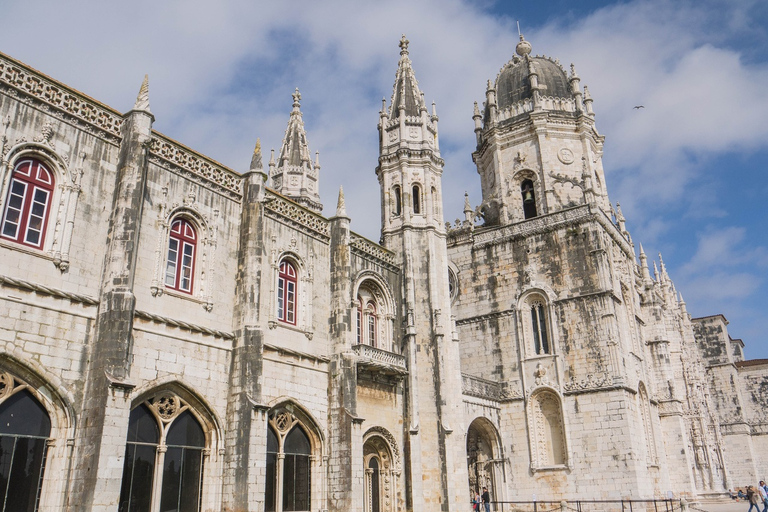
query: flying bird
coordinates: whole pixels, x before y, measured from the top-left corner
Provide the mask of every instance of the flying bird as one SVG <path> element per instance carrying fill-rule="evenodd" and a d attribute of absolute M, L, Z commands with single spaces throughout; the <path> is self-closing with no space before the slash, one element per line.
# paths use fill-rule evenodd
<path fill-rule="evenodd" d="M 641 109 L 645 108 L 644 105 L 637 105 L 639 106 L 634 106 L 633 109 Z"/>

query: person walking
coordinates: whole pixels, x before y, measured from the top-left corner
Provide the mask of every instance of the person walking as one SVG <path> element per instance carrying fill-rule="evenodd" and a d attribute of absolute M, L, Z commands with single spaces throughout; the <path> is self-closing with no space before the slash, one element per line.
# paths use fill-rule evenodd
<path fill-rule="evenodd" d="M 755 508 L 756 512 L 761 512 L 758 505 L 760 502 L 760 497 L 758 493 L 752 485 L 747 486 L 747 500 L 749 501 L 750 505 L 748 512 L 751 512 L 753 507 Z"/>
<path fill-rule="evenodd" d="M 490 496 L 488 492 L 487 487 L 483 487 L 482 500 L 485 510 L 485 512 L 490 512 Z"/>
<path fill-rule="evenodd" d="M 759 497 L 762 502 L 764 507 L 762 512 L 768 512 L 768 494 L 765 489 L 765 481 L 760 481 L 757 489 Z"/>

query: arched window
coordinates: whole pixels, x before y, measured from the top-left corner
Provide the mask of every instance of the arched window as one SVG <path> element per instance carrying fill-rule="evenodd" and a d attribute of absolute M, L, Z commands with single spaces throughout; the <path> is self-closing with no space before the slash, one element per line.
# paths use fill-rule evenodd
<path fill-rule="evenodd" d="M 533 453 L 535 467 L 547 467 L 563 465 L 567 464 L 565 437 L 560 400 L 552 391 L 540 391 L 530 398 L 530 403 L 533 426 L 532 432 L 534 436 Z"/>
<path fill-rule="evenodd" d="M 398 494 L 397 485 L 399 465 L 399 457 L 394 439 L 385 429 L 374 427 L 364 436 L 363 451 L 363 466 L 364 470 L 363 495 L 363 512 L 392 512 L 397 510 L 397 500 Z"/>
<path fill-rule="evenodd" d="M 44 241 L 54 187 L 54 180 L 53 173 L 41 162 L 35 159 L 23 159 L 17 163 L 11 177 L 2 220 L 1 237 L 21 244 L 41 249 Z"/>
<path fill-rule="evenodd" d="M 357 338 L 358 344 L 362 343 L 376 347 L 378 339 L 377 324 L 377 310 L 376 301 L 368 289 L 361 289 L 357 301 Z"/>
<path fill-rule="evenodd" d="M 521 183 L 521 191 L 523 203 L 524 217 L 526 219 L 537 217 L 537 211 L 535 195 L 533 182 L 528 178 Z"/>
<path fill-rule="evenodd" d="M 194 268 L 197 242 L 196 231 L 190 222 L 180 217 L 172 222 L 170 233 L 166 263 L 165 284 L 168 288 L 187 293 L 192 293 Z"/>
<path fill-rule="evenodd" d="M 367 331 L 367 336 L 368 344 L 376 348 L 377 343 L 376 322 L 376 307 L 373 301 L 369 301 L 365 309 L 365 316 Z"/>
<path fill-rule="evenodd" d="M 412 191 L 413 209 L 413 214 L 421 214 L 421 206 L 420 187 L 417 185 L 413 185 Z"/>
<path fill-rule="evenodd" d="M 395 202 L 394 207 L 394 212 L 395 216 L 401 215 L 402 211 L 402 198 L 401 189 L 399 185 L 395 185 L 393 188 L 394 202 Z"/>
<path fill-rule="evenodd" d="M 202 479 L 204 464 L 205 434 L 200 424 L 190 411 L 188 405 L 175 395 L 166 393 L 142 403 L 131 412 L 130 418 L 120 498 L 119 511 L 154 512 L 169 510 L 199 511 L 201 507 Z"/>
<path fill-rule="evenodd" d="M 288 260 L 282 260 L 279 267 L 278 282 L 277 313 L 278 320 L 292 325 L 296 325 L 296 308 L 297 286 L 297 273 L 294 264 Z"/>
<path fill-rule="evenodd" d="M 265 500 L 265 512 L 275 512 L 310 511 L 311 502 L 311 443 L 309 437 L 295 417 L 287 412 L 281 412 L 270 419 L 267 435 L 267 458 Z"/>
<path fill-rule="evenodd" d="M 531 303 L 531 324 L 533 337 L 534 349 L 536 355 L 552 354 L 547 325 L 548 323 L 546 306 L 540 301 L 536 300 Z"/>
<path fill-rule="evenodd" d="M 47 442 L 51 429 L 50 417 L 38 400 L 26 388 L 8 396 L 0 404 L 0 493 L 2 500 L 2 511 L 32 512 L 37 511 L 46 460 Z M 13 389 L 12 383 L 2 382 L 6 385 L 4 391 Z"/>

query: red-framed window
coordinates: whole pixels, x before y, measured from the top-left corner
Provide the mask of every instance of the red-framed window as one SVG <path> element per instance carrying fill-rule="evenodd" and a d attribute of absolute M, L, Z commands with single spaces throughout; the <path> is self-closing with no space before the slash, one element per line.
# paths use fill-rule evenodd
<path fill-rule="evenodd" d="M 297 286 L 297 275 L 295 266 L 289 260 L 283 260 L 279 265 L 278 286 L 277 309 L 278 320 L 292 325 L 296 325 L 296 308 Z"/>
<path fill-rule="evenodd" d="M 358 296 L 357 305 L 357 319 L 356 326 L 357 344 L 362 344 L 362 328 L 363 306 L 362 299 Z"/>
<path fill-rule="evenodd" d="M 378 346 L 377 345 L 376 326 L 376 308 L 374 302 L 369 302 L 366 307 L 365 312 L 365 317 L 367 332 L 368 344 L 374 347 Z"/>
<path fill-rule="evenodd" d="M 28 246 L 36 248 L 42 248 L 49 216 L 54 186 L 54 179 L 53 174 L 41 161 L 34 159 L 23 159 L 17 163 L 12 174 L 2 219 L 2 227 L 0 231 L 0 237 Z"/>
<path fill-rule="evenodd" d="M 184 219 L 175 219 L 172 224 L 170 233 L 167 256 L 165 279 L 165 285 L 171 289 L 187 293 L 192 293 L 197 240 L 196 231 L 190 222 Z"/>

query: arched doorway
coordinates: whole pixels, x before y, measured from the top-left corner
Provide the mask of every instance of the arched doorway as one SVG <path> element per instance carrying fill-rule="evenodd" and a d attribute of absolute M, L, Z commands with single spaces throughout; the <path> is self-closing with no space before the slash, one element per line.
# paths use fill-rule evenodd
<path fill-rule="evenodd" d="M 396 454 L 396 447 L 392 446 L 394 439 L 388 439 L 392 436 L 383 429 L 370 430 L 364 437 L 364 444 L 363 448 L 365 477 L 364 486 L 364 512 L 395 512 L 397 508 L 397 480 L 399 473 L 399 458 Z"/>
<path fill-rule="evenodd" d="M 482 493 L 482 488 L 486 486 L 493 502 L 501 499 L 496 483 L 502 478 L 498 470 L 502 457 L 499 452 L 498 435 L 494 426 L 486 418 L 477 418 L 471 423 L 467 433 L 467 443 L 468 485 L 469 499 L 474 498 L 476 492 Z"/>

